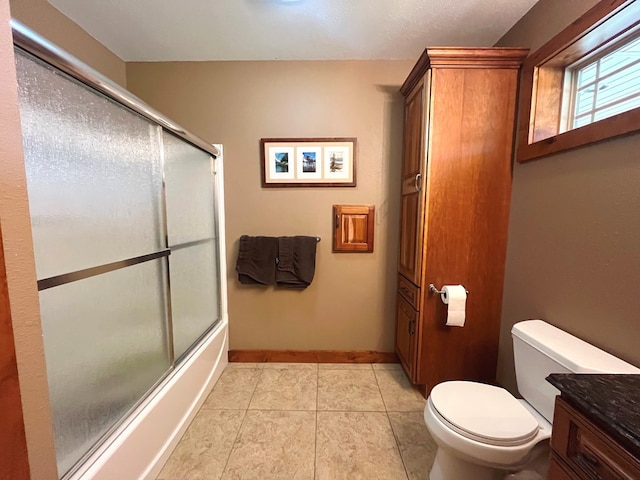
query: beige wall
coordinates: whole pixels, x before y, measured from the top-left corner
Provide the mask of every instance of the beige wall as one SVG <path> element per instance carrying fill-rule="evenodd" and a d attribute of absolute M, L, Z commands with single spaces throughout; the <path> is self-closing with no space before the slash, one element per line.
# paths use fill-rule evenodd
<path fill-rule="evenodd" d="M 498 373 L 499 381 L 513 389 L 515 384 L 510 329 L 514 322 L 529 318 L 542 318 L 640 367 L 638 343 L 640 336 L 640 297 L 638 290 L 640 275 L 640 165 L 638 158 L 640 135 L 636 134 L 540 159 L 529 163 L 515 165 L 502 319 L 502 329 Z M 535 50 L 597 2 L 593 0 L 541 0 L 498 44 L 505 46 L 530 46 Z"/>
<path fill-rule="evenodd" d="M 0 0 L 0 84 L 0 155 L 0 222 L 2 226 L 2 238 L 5 255 L 5 262 L 22 400 L 30 468 L 32 478 L 45 480 L 57 478 L 55 457 L 41 329 L 40 325 L 38 297 L 28 205 L 20 123 L 18 109 L 17 85 L 9 18 L 9 5 L 7 0 Z M 4 478 L 2 472 L 0 466 L 0 477 Z"/>
<path fill-rule="evenodd" d="M 230 345 L 231 349 L 317 349 L 394 351 L 395 297 L 399 202 L 399 179 L 403 116 L 403 101 L 397 90 L 414 63 L 405 61 L 337 61 L 333 62 L 240 62 L 130 63 L 127 69 L 129 90 L 209 142 L 224 143 L 229 289 Z M 263 189 L 260 185 L 259 139 L 269 137 L 326 137 L 351 136 L 358 138 L 357 188 L 309 188 Z M 302 292 L 239 285 L 235 273 L 238 238 L 242 235 L 318 235 L 322 238 L 317 255 L 316 276 L 311 286 Z M 375 204 L 376 210 L 375 252 L 371 254 L 331 254 L 332 204 Z"/>
<path fill-rule="evenodd" d="M 56 9 L 45 0 L 10 0 L 11 15 L 18 20 L 45 38 L 78 58 L 82 61 L 122 86 L 126 86 L 126 63 L 90 35 L 78 25 Z"/>

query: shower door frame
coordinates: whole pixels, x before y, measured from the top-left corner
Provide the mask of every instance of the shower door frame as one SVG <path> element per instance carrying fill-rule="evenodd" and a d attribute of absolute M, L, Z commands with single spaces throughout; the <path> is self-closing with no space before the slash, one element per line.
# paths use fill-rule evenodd
<path fill-rule="evenodd" d="M 209 153 L 215 158 L 220 157 L 220 150 L 214 145 L 208 143 L 199 137 L 181 127 L 164 115 L 151 107 L 130 92 L 114 83 L 108 78 L 84 64 L 69 54 L 34 32 L 15 19 L 11 19 L 11 23 L 14 45 L 73 77 L 79 81 L 103 94 L 164 128 L 179 137 Z"/>
<path fill-rule="evenodd" d="M 37 280 L 39 291 L 154 260 L 165 258 L 167 323 L 168 369 L 141 399 L 137 401 L 126 414 L 101 437 L 61 479 L 80 478 L 84 470 L 109 448 L 109 437 L 119 436 L 131 416 L 135 417 L 149 403 L 154 392 L 168 385 L 176 368 L 193 360 L 189 357 L 197 356 L 196 350 L 201 349 L 214 329 L 220 324 L 224 327 L 222 345 L 228 351 L 227 327 L 226 262 L 224 240 L 224 202 L 221 194 L 222 166 L 216 162 L 222 156 L 222 147 L 210 144 L 175 123 L 126 90 L 29 29 L 13 18 L 11 24 L 14 46 L 26 54 L 61 71 L 100 94 L 156 124 L 162 147 L 162 131 L 166 131 L 210 155 L 212 172 L 214 213 L 214 229 L 218 271 L 217 294 L 218 302 L 215 321 L 207 327 L 187 350 L 177 358 L 174 351 L 173 322 L 171 310 L 171 289 L 169 257 L 172 251 L 168 242 L 168 224 L 166 206 L 166 190 L 164 164 L 164 154 L 161 153 L 162 183 L 161 200 L 162 206 L 161 227 L 164 231 L 164 248 L 148 254 Z M 220 375 L 215 372 L 207 380 L 210 389 Z M 182 425 L 174 433 L 184 432 L 186 425 Z M 188 411 L 182 423 L 189 419 L 192 415 Z M 224 357 L 223 369 L 227 361 Z"/>

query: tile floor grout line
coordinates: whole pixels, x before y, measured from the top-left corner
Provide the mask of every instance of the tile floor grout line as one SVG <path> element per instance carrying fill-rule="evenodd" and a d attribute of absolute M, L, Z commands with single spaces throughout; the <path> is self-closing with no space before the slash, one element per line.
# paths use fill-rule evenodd
<path fill-rule="evenodd" d="M 385 413 L 388 412 L 387 404 L 385 400 L 383 393 L 382 395 L 382 390 L 380 387 L 380 385 L 377 374 L 376 373 L 376 368 L 375 370 L 372 366 L 372 369 L 374 373 L 374 378 L 383 403 L 385 409 Z"/>
<path fill-rule="evenodd" d="M 383 394 L 380 385 L 376 369 L 372 367 L 374 372 L 374 376 L 376 380 L 376 383 L 380 392 L 385 409 L 385 414 L 393 435 L 398 454 L 402 463 L 405 474 L 406 479 L 409 480 L 409 475 L 405 461 L 400 448 L 399 440 L 389 416 L 389 411 Z"/>
<path fill-rule="evenodd" d="M 227 470 L 231 456 L 238 440 L 240 433 L 249 413 L 249 407 L 253 398 L 259 382 L 262 376 L 262 369 L 255 369 L 260 371 L 260 373 L 257 380 L 247 406 L 244 410 L 244 415 L 241 423 L 237 431 L 231 448 L 220 477 L 220 480 L 223 478 Z"/>
<path fill-rule="evenodd" d="M 318 441 L 318 412 L 316 409 L 315 416 L 315 428 L 314 443 L 315 441 L 314 448 L 314 474 L 313 476 L 314 480 L 318 479 L 317 478 L 317 463 Z"/>
<path fill-rule="evenodd" d="M 225 463 L 224 467 L 220 476 L 218 480 L 222 480 L 227 470 L 229 462 L 235 446 L 238 440 L 239 435 L 246 420 L 248 412 L 249 411 L 245 409 L 243 418 L 241 423 L 238 429 L 230 450 Z"/>
<path fill-rule="evenodd" d="M 390 418 L 389 416 L 389 412 L 386 412 L 386 416 L 390 426 L 393 435 L 395 440 L 396 445 L 405 473 L 407 480 L 409 480 L 409 474 L 405 460 L 400 447 L 400 443 L 399 438 L 394 428 Z"/>
<path fill-rule="evenodd" d="M 258 369 L 259 371 L 258 380 L 257 380 L 251 395 L 249 399 L 249 402 L 246 409 L 247 411 L 250 409 L 251 403 L 252 401 L 258 386 L 264 374 L 264 368 L 262 369 Z"/>
<path fill-rule="evenodd" d="M 330 412 L 350 413 L 348 412 L 359 413 L 409 413 L 422 412 L 422 409 L 408 410 L 400 410 L 370 409 L 366 410 L 348 409 L 343 408 L 343 409 L 301 409 L 289 408 L 285 409 L 267 408 L 216 408 L 214 409 L 210 408 L 202 411 L 242 411 L 247 410 L 252 411 L 264 411 L 268 412 L 285 411 L 308 412 L 313 412 L 315 411 L 332 413 Z"/>
<path fill-rule="evenodd" d="M 265 408 L 253 408 L 251 409 L 245 409 L 252 411 L 264 411 L 271 412 L 284 411 L 307 412 L 311 412 L 316 411 L 324 413 L 331 413 L 335 412 L 342 413 L 409 413 L 422 412 L 422 409 L 408 410 L 384 410 L 380 409 L 370 410 L 337 409 L 295 409 L 289 408 L 285 409 Z M 225 411 L 231 411 L 246 410 L 237 408 L 238 409 L 210 409 L 208 410 Z"/>

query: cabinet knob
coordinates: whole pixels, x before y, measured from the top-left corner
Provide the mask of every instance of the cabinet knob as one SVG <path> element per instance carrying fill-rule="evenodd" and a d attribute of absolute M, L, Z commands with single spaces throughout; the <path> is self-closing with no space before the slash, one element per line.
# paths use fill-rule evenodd
<path fill-rule="evenodd" d="M 421 187 L 421 173 L 417 173 L 415 177 L 415 187 L 416 191 L 420 191 Z"/>

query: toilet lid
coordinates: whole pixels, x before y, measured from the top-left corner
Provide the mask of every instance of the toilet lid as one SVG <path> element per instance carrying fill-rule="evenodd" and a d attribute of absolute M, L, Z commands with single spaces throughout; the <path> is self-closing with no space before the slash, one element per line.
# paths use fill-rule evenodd
<path fill-rule="evenodd" d="M 536 419 L 523 407 L 519 401 L 503 388 L 474 382 L 462 381 L 451 381 L 436 385 L 432 390 L 429 397 L 431 404 L 438 414 L 452 426 L 459 433 L 469 438 L 485 443 L 496 445 L 509 446 L 520 445 L 534 438 L 537 433 L 539 425 Z"/>

